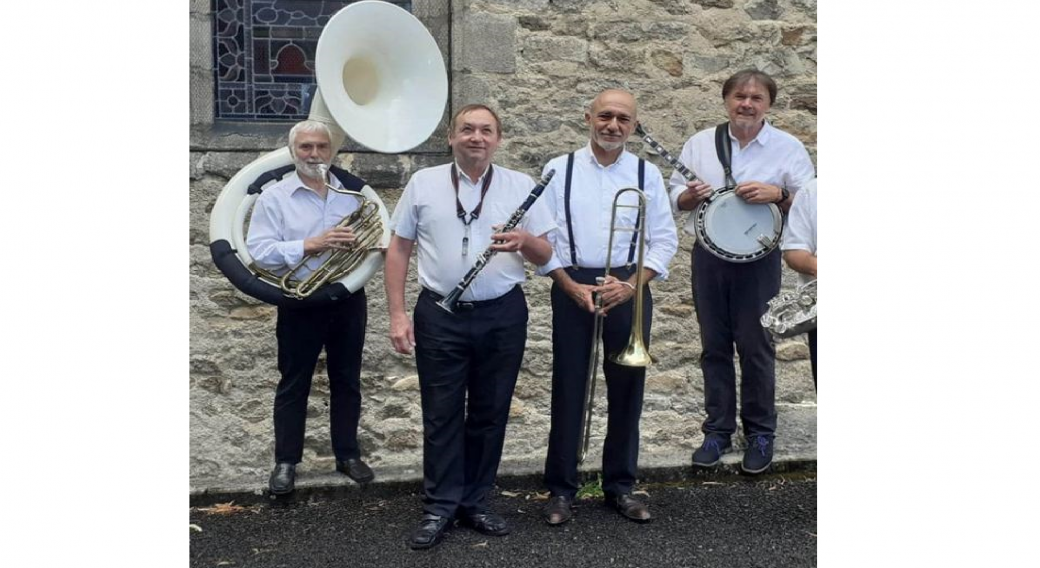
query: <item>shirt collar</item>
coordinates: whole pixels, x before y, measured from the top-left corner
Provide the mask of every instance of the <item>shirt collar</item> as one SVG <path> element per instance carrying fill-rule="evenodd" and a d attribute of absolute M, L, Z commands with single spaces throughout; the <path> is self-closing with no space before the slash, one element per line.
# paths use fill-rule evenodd
<path fill-rule="evenodd" d="M 297 172 L 293 171 L 291 175 L 286 179 L 294 188 L 293 192 L 294 194 L 300 190 L 308 191 L 313 194 L 318 195 L 315 191 L 305 185 Z M 330 177 L 330 185 L 334 188 L 342 188 L 342 184 L 336 176 L 330 172 L 329 179 Z"/>
<path fill-rule="evenodd" d="M 772 138 L 774 129 L 768 121 L 769 120 L 764 120 L 763 126 L 755 138 L 750 141 L 749 145 L 757 141 L 761 145 L 766 146 Z M 728 133 L 732 140 L 737 140 L 730 129 Z"/>
<path fill-rule="evenodd" d="M 481 175 L 475 181 L 471 181 L 467 174 L 463 171 L 456 161 L 453 161 L 452 167 L 454 167 L 459 178 L 464 180 L 473 185 L 477 185 L 479 186 L 482 182 L 492 164 L 490 162 Z"/>
<path fill-rule="evenodd" d="M 616 167 L 624 161 L 629 153 L 626 148 L 622 150 L 617 159 L 614 163 L 604 166 L 599 163 L 594 154 L 591 148 L 591 141 L 578 151 L 579 157 L 588 161 L 593 165 L 604 169 L 608 169 Z"/>

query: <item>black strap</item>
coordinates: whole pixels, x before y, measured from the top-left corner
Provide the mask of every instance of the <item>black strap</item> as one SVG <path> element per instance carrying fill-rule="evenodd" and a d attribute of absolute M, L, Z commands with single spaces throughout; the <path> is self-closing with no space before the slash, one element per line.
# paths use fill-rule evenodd
<path fill-rule="evenodd" d="M 330 166 L 330 172 L 339 180 L 344 189 L 360 192 L 367 184 L 364 180 L 350 173 L 346 170 L 334 165 Z"/>
<path fill-rule="evenodd" d="M 571 257 L 571 266 L 578 267 L 571 215 L 570 201 L 572 176 L 574 157 L 574 153 L 570 153 L 568 157 L 565 187 L 565 211 L 567 223 Z M 635 249 L 639 233 L 638 229 L 643 218 L 637 213 L 636 226 L 637 230 L 633 232 L 633 236 L 629 251 L 628 264 L 631 265 L 635 255 Z M 639 158 L 638 175 L 638 187 L 642 192 L 644 189 L 645 167 L 645 160 Z M 608 255 L 612 254 L 612 251 L 608 251 Z"/>
<path fill-rule="evenodd" d="M 483 202 L 491 182 L 493 174 L 493 167 L 490 163 L 485 174 L 478 204 L 469 215 L 469 220 L 466 219 L 466 213 L 458 197 L 458 189 L 459 179 L 457 167 L 454 163 L 450 169 L 452 182 L 455 193 L 456 201 L 457 215 L 467 227 L 474 220 L 478 218 L 482 210 Z"/>
<path fill-rule="evenodd" d="M 641 213 L 637 211 L 637 217 L 634 231 L 633 232 L 628 259 L 628 265 L 632 265 L 635 254 L 637 241 L 643 220 Z M 638 168 L 638 187 L 640 191 L 644 191 L 645 163 L 644 159 L 640 158 Z"/>
<path fill-rule="evenodd" d="M 248 186 L 247 194 L 249 195 L 262 193 L 264 185 L 275 180 L 281 180 L 286 174 L 295 170 L 295 165 L 292 164 L 262 173 L 253 183 Z"/>
<path fill-rule="evenodd" d="M 248 187 L 247 194 L 249 195 L 262 193 L 265 185 L 272 181 L 280 181 L 288 173 L 295 171 L 295 165 L 288 165 L 265 172 L 258 176 Z M 330 167 L 331 173 L 339 180 L 345 189 L 356 191 L 361 191 L 367 183 L 346 170 L 334 165 Z"/>
<path fill-rule="evenodd" d="M 568 156 L 565 185 L 565 211 L 567 223 L 570 248 L 572 266 L 577 267 L 576 253 L 571 216 L 570 202 L 572 175 L 574 160 L 574 154 L 572 151 Z"/>
<path fill-rule="evenodd" d="M 715 138 L 716 148 L 718 157 L 724 169 L 726 188 L 731 189 L 736 188 L 736 182 L 732 176 L 731 161 L 731 144 L 729 138 L 729 123 L 727 122 L 716 126 Z"/>

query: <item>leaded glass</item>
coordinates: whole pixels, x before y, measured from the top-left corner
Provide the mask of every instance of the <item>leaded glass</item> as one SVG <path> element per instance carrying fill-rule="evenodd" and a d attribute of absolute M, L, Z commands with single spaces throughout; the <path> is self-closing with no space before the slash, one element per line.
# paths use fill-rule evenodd
<path fill-rule="evenodd" d="M 325 24 L 340 9 L 356 0 L 338 1 L 310 0 L 213 0 L 214 35 L 213 48 L 216 101 L 215 118 L 219 120 L 281 122 L 306 118 L 314 82 L 314 58 L 318 39 Z M 411 12 L 413 4 L 410 0 L 390 2 Z"/>

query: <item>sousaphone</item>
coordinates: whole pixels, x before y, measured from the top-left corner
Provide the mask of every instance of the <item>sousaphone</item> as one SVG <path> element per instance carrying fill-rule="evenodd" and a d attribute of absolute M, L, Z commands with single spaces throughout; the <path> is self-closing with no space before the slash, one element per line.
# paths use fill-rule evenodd
<path fill-rule="evenodd" d="M 317 87 L 308 118 L 325 123 L 332 134 L 331 147 L 339 149 L 347 135 L 367 148 L 380 153 L 405 153 L 429 138 L 441 120 L 447 100 L 447 78 L 444 61 L 432 35 L 416 17 L 391 3 L 368 0 L 346 6 L 331 18 L 318 40 L 315 65 Z M 239 171 L 222 190 L 211 212 L 210 247 L 215 264 L 241 292 L 275 305 L 315 305 L 330 302 L 360 289 L 383 265 L 383 251 L 390 241 L 389 218 L 385 205 L 373 189 L 365 184 L 360 193 L 378 206 L 383 235 L 354 269 L 302 299 L 291 297 L 252 267 L 253 262 L 245 244 L 245 224 L 253 205 L 266 184 L 273 183 L 295 169 L 287 146 L 266 154 Z"/>

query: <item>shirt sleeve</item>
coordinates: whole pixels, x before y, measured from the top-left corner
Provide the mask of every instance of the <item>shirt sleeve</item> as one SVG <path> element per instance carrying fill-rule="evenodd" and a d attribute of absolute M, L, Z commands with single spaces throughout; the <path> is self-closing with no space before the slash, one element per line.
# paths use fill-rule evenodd
<path fill-rule="evenodd" d="M 815 231 L 811 218 L 810 205 L 810 191 L 797 193 L 788 216 L 787 227 L 782 239 L 781 250 L 804 250 L 814 253 L 814 248 L 813 244 Z"/>
<path fill-rule="evenodd" d="M 552 224 L 552 229 L 548 233 L 548 239 L 552 248 L 552 256 L 547 263 L 536 268 L 535 273 L 542 276 L 548 275 L 552 271 L 563 266 L 556 252 L 559 235 L 559 226 L 555 217 L 555 212 L 557 208 L 557 193 L 556 188 L 566 177 L 565 165 L 563 172 L 559 166 L 553 178 L 545 189 L 540 199 Z M 555 162 L 558 166 L 559 160 L 551 160 L 543 169 L 543 177 L 553 166 Z"/>
<path fill-rule="evenodd" d="M 415 202 L 415 195 L 416 175 L 413 175 L 409 181 L 397 205 L 391 218 L 390 225 L 392 232 L 401 237 L 412 241 L 416 240 L 418 223 L 418 219 Z"/>
<path fill-rule="evenodd" d="M 546 235 L 556 230 L 556 224 L 545 201 L 545 190 L 543 194 L 536 200 L 532 204 L 527 212 L 523 221 L 523 226 L 525 230 L 533 235 L 538 236 Z"/>
<path fill-rule="evenodd" d="M 816 177 L 815 170 L 810 157 L 804 145 L 799 142 L 797 151 L 795 152 L 790 166 L 786 169 L 786 173 L 784 181 L 785 187 L 794 194 L 798 193 L 810 181 Z"/>
<path fill-rule="evenodd" d="M 648 179 L 649 185 L 647 195 L 647 236 L 648 244 L 644 259 L 644 267 L 652 269 L 658 273 L 657 279 L 668 279 L 668 267 L 678 248 L 678 240 L 676 227 L 668 201 L 668 194 L 664 186 L 664 181 L 658 169 L 652 168 L 653 172 L 648 172 Z"/>
<path fill-rule="evenodd" d="M 669 179 L 669 192 L 668 192 L 671 210 L 676 213 L 680 212 L 678 205 L 678 200 L 680 196 L 686 189 L 686 185 L 687 181 L 677 169 L 673 169 L 672 175 Z M 692 159 L 692 137 L 684 145 L 680 153 L 679 161 L 689 169 L 693 170 L 690 166 Z"/>
<path fill-rule="evenodd" d="M 284 226 L 283 214 L 275 200 L 267 193 L 263 193 L 257 200 L 254 206 L 247 235 L 246 245 L 250 255 L 259 267 L 268 270 L 275 270 L 296 265 L 304 258 L 304 240 L 284 241 L 282 226 Z"/>

